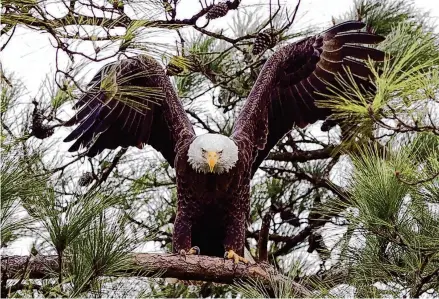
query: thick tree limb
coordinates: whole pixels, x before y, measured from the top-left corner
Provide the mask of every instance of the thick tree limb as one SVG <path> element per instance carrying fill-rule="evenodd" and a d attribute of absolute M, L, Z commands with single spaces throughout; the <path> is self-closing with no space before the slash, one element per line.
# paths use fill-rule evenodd
<path fill-rule="evenodd" d="M 256 264 L 250 265 L 238 264 L 234 264 L 233 261 L 220 258 L 204 256 L 188 256 L 184 257 L 176 254 L 163 254 L 141 253 L 139 254 L 133 254 L 133 267 L 127 272 L 121 273 L 121 275 L 150 277 L 175 278 L 182 280 L 198 280 L 229 284 L 236 279 L 247 280 L 258 280 L 266 281 L 275 274 L 275 270 L 267 264 Z M 38 256 L 31 259 L 28 265 L 29 278 L 34 279 L 49 278 L 51 273 L 56 273 L 58 267 L 57 256 Z M 19 276 L 26 264 L 28 257 L 24 256 L 3 256 L 1 262 L 1 269 L 10 279 Z"/>

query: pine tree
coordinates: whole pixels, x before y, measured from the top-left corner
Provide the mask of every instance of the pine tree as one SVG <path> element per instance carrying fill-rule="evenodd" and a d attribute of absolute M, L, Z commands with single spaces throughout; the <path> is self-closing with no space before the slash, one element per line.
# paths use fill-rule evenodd
<path fill-rule="evenodd" d="M 238 281 L 229 285 L 209 282 L 180 280 L 173 282 L 160 278 L 162 272 L 151 273 L 133 264 L 137 252 L 158 250 L 171 253 L 171 239 L 176 210 L 175 172 L 162 157 L 147 149 L 119 148 L 90 159 L 55 149 L 65 135 L 60 128 L 72 104 L 89 82 L 83 75 L 88 66 L 145 52 L 162 61 L 173 81 L 193 123 L 202 132 L 230 133 L 237 112 L 243 103 L 272 49 L 319 31 L 295 31 L 290 9 L 271 10 L 272 16 L 262 14 L 268 6 L 238 7 L 240 1 L 220 2 L 200 9 L 201 15 L 186 19 L 177 19 L 178 2 L 164 1 L 129 2 L 112 1 L 105 4 L 105 18 L 81 14 L 78 3 L 58 1 L 69 9 L 63 18 L 54 17 L 47 8 L 30 1 L 9 0 L 3 3 L 2 33 L 15 38 L 15 27 L 26 26 L 36 34 L 47 31 L 58 51 L 68 55 L 69 63 L 65 68 L 57 63 L 57 72 L 48 76 L 37 95 L 25 93 L 25 83 L 12 75 L 13 69 L 2 69 L 1 120 L 2 163 L 1 168 L 2 296 L 79 297 L 197 297 L 201 296 L 282 297 L 318 297 L 349 292 L 358 297 L 438 295 L 439 222 L 437 215 L 439 199 L 439 123 L 437 117 L 439 98 L 438 39 L 426 19 L 416 14 L 414 6 L 402 1 L 358 0 L 349 12 L 332 20 L 337 23 L 347 19 L 358 19 L 367 23 L 367 28 L 387 37 L 379 47 L 392 56 L 384 64 L 371 66 L 377 79 L 377 96 L 364 95 L 354 102 L 351 95 L 358 93 L 358 87 L 349 82 L 330 101 L 318 104 L 332 109 L 340 125 L 330 129 L 332 118 L 304 129 L 294 128 L 272 151 L 252 182 L 251 213 L 246 246 L 255 259 L 267 259 L 277 272 L 267 281 Z M 14 278 L 4 271 L 8 256 L 14 255 L 13 245 L 30 237 L 29 254 Z M 100 86 L 113 94 L 126 92 L 146 96 L 155 91 L 119 90 L 111 76 Z M 32 265 L 43 260 L 45 266 L 58 265 L 43 278 L 33 279 Z M 212 20 L 225 16 L 233 18 L 229 29 L 223 23 L 219 32 L 211 24 L 201 27 L 202 18 Z M 173 33 L 177 42 L 163 45 L 157 42 L 155 31 Z M 86 43 L 93 51 L 72 50 L 65 41 Z M 130 15 L 130 11 L 157 12 L 152 15 Z M 95 10 L 103 10 L 101 4 L 90 2 Z M 86 26 L 101 30 L 84 32 Z M 319 130 L 322 125 L 330 131 L 324 134 Z M 1 48 L 9 49 L 7 40 Z"/>

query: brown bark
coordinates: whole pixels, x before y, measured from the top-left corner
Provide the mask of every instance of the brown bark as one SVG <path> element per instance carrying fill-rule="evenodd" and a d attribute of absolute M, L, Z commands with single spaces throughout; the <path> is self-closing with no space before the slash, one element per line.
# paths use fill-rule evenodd
<path fill-rule="evenodd" d="M 322 159 L 327 159 L 332 157 L 335 146 L 329 145 L 322 149 L 306 151 L 300 150 L 295 150 L 292 152 L 273 152 L 268 155 L 267 160 L 279 161 L 286 162 L 305 162 L 313 160 Z"/>
<path fill-rule="evenodd" d="M 258 240 L 258 261 L 261 262 L 268 262 L 268 245 L 269 235 L 270 223 L 272 219 L 273 215 L 272 216 L 272 211 L 268 211 L 263 218 Z"/>
<path fill-rule="evenodd" d="M 230 260 L 225 260 L 221 258 L 204 256 L 188 256 L 184 257 L 176 254 L 164 254 L 141 253 L 137 254 L 133 254 L 133 266 L 128 272 L 129 276 L 158 277 L 165 278 L 176 278 L 180 280 L 199 280 L 230 284 L 236 279 L 247 280 L 251 279 L 267 280 L 275 274 L 274 269 L 267 264 L 260 264 L 245 265 L 241 263 L 235 264 Z M 56 273 L 58 267 L 57 256 L 38 256 L 30 259 L 28 267 L 29 278 L 39 279 L 49 277 L 49 273 Z M 3 256 L 1 268 L 3 274 L 6 270 L 8 278 L 16 278 L 20 276 L 27 261 L 28 257 L 24 256 Z"/>

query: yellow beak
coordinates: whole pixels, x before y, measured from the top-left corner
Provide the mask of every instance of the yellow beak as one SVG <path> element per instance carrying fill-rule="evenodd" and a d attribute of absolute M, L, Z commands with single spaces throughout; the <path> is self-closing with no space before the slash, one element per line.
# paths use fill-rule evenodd
<path fill-rule="evenodd" d="M 207 152 L 207 162 L 209 166 L 210 172 L 214 172 L 213 171 L 218 159 L 218 156 L 216 152 L 209 152 L 211 151 Z"/>

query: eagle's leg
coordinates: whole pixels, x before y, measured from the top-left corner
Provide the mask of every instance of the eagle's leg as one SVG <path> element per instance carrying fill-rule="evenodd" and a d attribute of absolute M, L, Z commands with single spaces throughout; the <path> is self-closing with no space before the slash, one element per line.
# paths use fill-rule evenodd
<path fill-rule="evenodd" d="M 191 222 L 190 217 L 188 217 L 186 213 L 179 211 L 177 214 L 176 219 L 174 224 L 173 243 L 173 250 L 174 252 L 184 256 L 189 255 L 195 254 L 199 254 L 200 250 L 198 246 L 191 247 L 191 230 L 192 226 Z"/>
<path fill-rule="evenodd" d="M 226 220 L 226 236 L 224 240 L 224 246 L 226 251 L 224 255 L 224 259 L 233 259 L 236 264 L 240 261 L 247 263 L 249 262 L 246 259 L 242 257 L 244 255 L 245 229 L 245 217 L 239 209 L 235 209 L 227 213 Z"/>

